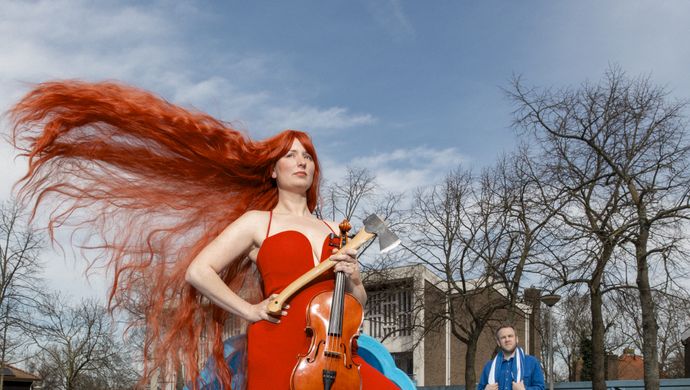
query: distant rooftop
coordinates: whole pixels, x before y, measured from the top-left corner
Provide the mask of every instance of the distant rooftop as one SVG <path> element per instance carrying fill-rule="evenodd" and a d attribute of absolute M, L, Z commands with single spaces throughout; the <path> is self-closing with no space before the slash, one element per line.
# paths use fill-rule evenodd
<path fill-rule="evenodd" d="M 1 372 L 4 377 L 10 379 L 14 381 L 24 381 L 26 382 L 31 381 L 31 382 L 35 381 L 39 381 L 42 379 L 37 376 L 23 370 L 17 368 L 10 365 L 4 364 L 2 367 Z"/>

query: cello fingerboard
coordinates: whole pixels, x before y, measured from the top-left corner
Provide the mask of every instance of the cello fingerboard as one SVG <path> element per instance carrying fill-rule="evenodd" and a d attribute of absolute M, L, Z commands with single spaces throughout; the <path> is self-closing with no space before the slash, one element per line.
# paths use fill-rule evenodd
<path fill-rule="evenodd" d="M 328 334 L 331 336 L 342 336 L 343 309 L 344 305 L 345 285 L 345 281 L 346 275 L 342 272 L 337 272 L 336 275 L 335 287 L 333 293 L 333 299 L 329 321 L 328 330 Z"/>

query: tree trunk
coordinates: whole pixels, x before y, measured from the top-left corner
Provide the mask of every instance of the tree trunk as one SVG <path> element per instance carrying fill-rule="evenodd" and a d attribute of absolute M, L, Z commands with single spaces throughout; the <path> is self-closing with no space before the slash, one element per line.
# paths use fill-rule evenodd
<path fill-rule="evenodd" d="M 0 368 L 3 372 L 0 375 L 0 390 L 4 390 L 4 370 L 6 361 L 7 337 L 7 333 L 9 325 L 7 321 L 9 318 L 10 306 L 8 302 L 6 305 L 6 310 L 3 317 L 4 317 L 3 330 L 1 355 L 0 360 Z"/>
<path fill-rule="evenodd" d="M 477 341 L 478 337 L 470 337 L 467 344 L 467 349 L 465 357 L 465 379 L 466 389 L 475 389 L 476 385 L 475 364 L 477 348 Z"/>
<path fill-rule="evenodd" d="M 606 390 L 605 375 L 605 364 L 606 354 L 604 350 L 604 338 L 605 328 L 602 311 L 603 299 L 601 287 L 605 266 L 608 262 L 613 252 L 613 245 L 603 237 L 602 242 L 603 246 L 600 258 L 598 259 L 590 287 L 590 305 L 592 325 L 592 390 Z"/>
<path fill-rule="evenodd" d="M 657 344 L 657 332 L 658 332 L 653 299 L 649 280 L 647 254 L 647 244 L 649 233 L 648 228 L 643 225 L 640 229 L 640 234 L 636 243 L 637 273 L 637 284 L 639 292 L 642 316 L 643 338 L 643 348 L 642 352 L 644 360 L 644 374 L 645 390 L 658 390 L 660 385 L 659 376 L 659 370 Z"/>
<path fill-rule="evenodd" d="M 598 285 L 597 287 L 592 287 L 590 291 L 592 324 L 592 390 L 606 390 L 605 375 L 604 327 L 605 329 L 602 312 L 602 295 Z"/>

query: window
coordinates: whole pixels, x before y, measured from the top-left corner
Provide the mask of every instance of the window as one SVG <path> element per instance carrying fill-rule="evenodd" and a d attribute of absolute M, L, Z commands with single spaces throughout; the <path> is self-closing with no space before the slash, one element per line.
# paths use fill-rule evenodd
<path fill-rule="evenodd" d="M 408 351 L 406 352 L 392 353 L 393 358 L 395 363 L 397 367 L 411 377 L 413 376 L 413 358 L 412 351 Z"/>
<path fill-rule="evenodd" d="M 365 331 L 374 338 L 381 339 L 391 336 L 407 336 L 411 335 L 413 314 L 413 293 L 411 280 L 402 282 L 383 284 L 367 287 L 368 293 L 368 310 L 365 318 L 367 323 L 365 326 Z"/>

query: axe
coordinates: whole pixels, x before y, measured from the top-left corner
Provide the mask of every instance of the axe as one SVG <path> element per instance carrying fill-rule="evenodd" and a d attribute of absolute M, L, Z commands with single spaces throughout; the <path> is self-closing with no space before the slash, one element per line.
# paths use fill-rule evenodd
<path fill-rule="evenodd" d="M 378 236 L 381 253 L 385 253 L 393 249 L 400 243 L 400 239 L 391 231 L 387 227 L 382 219 L 373 213 L 363 221 L 364 227 L 341 248 L 337 253 L 340 253 L 348 249 L 353 249 L 358 250 L 363 244 Z M 321 274 L 335 266 L 336 262 L 329 259 L 327 259 L 301 276 L 290 284 L 277 296 L 268 304 L 268 312 L 275 314 L 280 313 L 285 303 L 292 295 Z"/>

